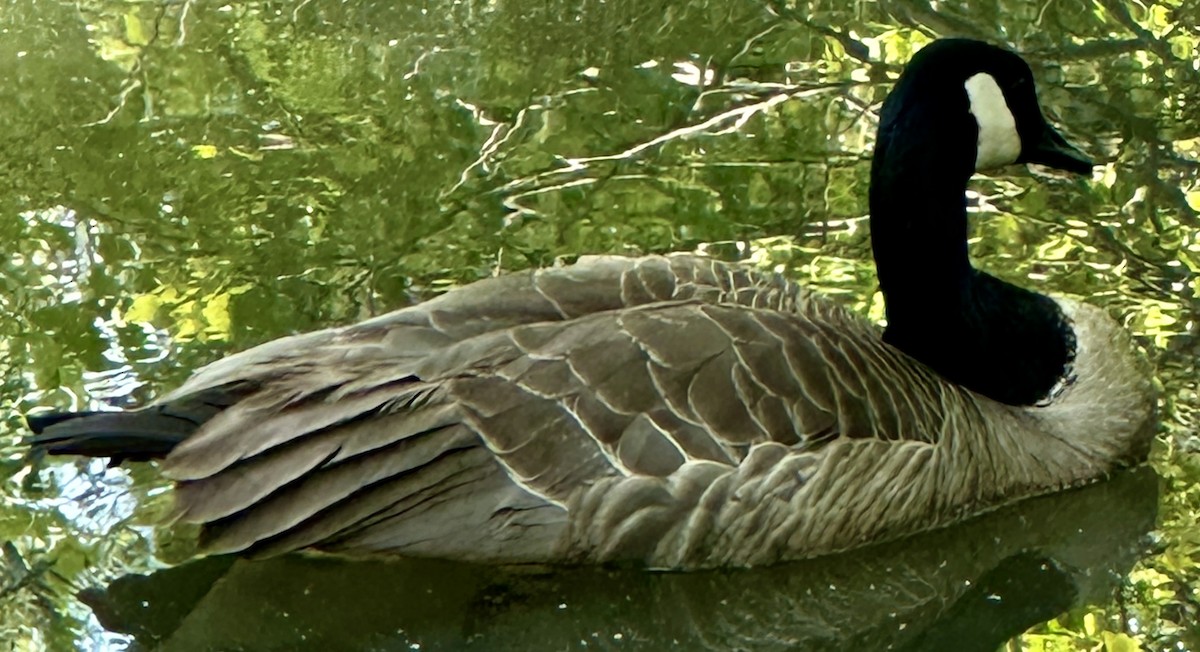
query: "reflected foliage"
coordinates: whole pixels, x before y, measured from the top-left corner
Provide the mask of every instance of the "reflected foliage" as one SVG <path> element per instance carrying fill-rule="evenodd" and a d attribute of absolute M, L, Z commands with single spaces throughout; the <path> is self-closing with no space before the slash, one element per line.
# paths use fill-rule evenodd
<path fill-rule="evenodd" d="M 787 271 L 876 319 L 882 317 L 866 229 L 866 185 L 878 104 L 913 50 L 938 35 L 965 35 L 1009 44 L 1026 53 L 1039 79 L 1043 101 L 1066 131 L 1102 164 L 1090 181 L 1016 169 L 975 181 L 973 254 L 981 267 L 1008 280 L 1103 305 L 1138 335 L 1158 369 L 1163 424 L 1152 462 L 1164 485 L 1152 548 L 1117 590 L 1088 599 L 1008 643 L 1014 649 L 1200 649 L 1200 441 L 1197 437 L 1200 288 L 1200 5 L 1193 0 L 1032 3 L 1004 0 L 837 2 L 831 0 L 522 2 L 135 2 L 120 0 L 33 3 L 10 0 L 0 12 L 0 135 L 7 192 L 0 194 L 0 363 L 0 637 L 24 649 L 65 649 L 113 642 L 74 593 L 188 555 L 188 538 L 155 525 L 171 500 L 151 465 L 111 471 L 99 463 L 25 459 L 22 414 L 37 407 L 78 408 L 136 404 L 167 390 L 203 363 L 280 335 L 357 320 L 488 275 L 568 260 L 582 253 L 635 253 L 698 249 Z"/>
<path fill-rule="evenodd" d="M 253 562 L 211 557 L 154 573 L 123 576 L 104 590 L 81 595 L 110 629 L 134 634 L 138 642 L 166 652 L 209 649 L 266 649 L 283 639 L 291 650 L 364 649 L 506 650 L 619 649 L 668 650 L 868 650 L 889 648 L 911 652 L 993 652 L 1007 638 L 1074 605 L 1106 596 L 1139 556 L 1138 537 L 1153 526 L 1158 477 L 1147 468 L 1083 490 L 1039 498 L 956 527 L 834 557 L 751 570 L 663 573 L 614 568 L 498 568 L 432 560 L 353 561 L 293 556 Z M 1039 530 L 1020 526 L 1028 520 L 1051 524 Z"/>

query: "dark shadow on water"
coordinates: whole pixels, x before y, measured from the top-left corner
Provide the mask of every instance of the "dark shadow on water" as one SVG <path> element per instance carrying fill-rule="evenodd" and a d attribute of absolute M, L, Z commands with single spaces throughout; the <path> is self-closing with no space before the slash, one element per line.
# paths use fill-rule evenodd
<path fill-rule="evenodd" d="M 659 573 L 620 569 L 502 569 L 428 560 L 354 561 L 312 556 L 293 556 L 256 562 L 226 558 L 205 559 L 148 575 L 125 575 L 105 589 L 86 590 L 82 596 L 107 628 L 136 636 L 136 649 L 173 651 L 224 650 L 616 650 L 826 650 L 993 651 L 1009 638 L 1078 604 L 1105 600 L 1136 561 L 1156 515 L 1158 478 L 1151 469 L 1140 469 L 1087 488 L 1027 501 L 950 529 L 832 557 L 762 569 L 688 573 Z"/>

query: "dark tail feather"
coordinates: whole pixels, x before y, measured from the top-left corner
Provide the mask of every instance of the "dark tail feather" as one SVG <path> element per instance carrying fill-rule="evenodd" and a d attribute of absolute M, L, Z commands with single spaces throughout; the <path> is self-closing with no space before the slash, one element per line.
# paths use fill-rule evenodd
<path fill-rule="evenodd" d="M 111 457 L 113 466 L 125 460 L 140 461 L 163 458 L 175 447 L 218 411 L 218 407 L 205 405 L 194 409 L 181 410 L 178 406 L 164 406 L 125 412 L 82 412 L 74 413 L 54 412 L 29 415 L 25 419 L 35 435 L 30 442 L 33 450 L 55 455 L 80 455 L 90 457 Z"/>

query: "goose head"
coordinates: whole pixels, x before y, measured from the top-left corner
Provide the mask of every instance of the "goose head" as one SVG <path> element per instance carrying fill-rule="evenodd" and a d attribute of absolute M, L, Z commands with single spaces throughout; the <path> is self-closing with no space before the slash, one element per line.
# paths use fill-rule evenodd
<path fill-rule="evenodd" d="M 915 54 L 885 102 L 882 113 L 875 162 L 914 162 L 925 158 L 924 164 L 942 168 L 947 177 L 960 182 L 973 173 L 1017 163 L 1033 163 L 1080 174 L 1089 174 L 1095 164 L 1053 128 L 1044 116 L 1036 94 L 1032 70 L 1019 55 L 1002 48 L 969 39 L 944 39 L 932 43 Z"/>

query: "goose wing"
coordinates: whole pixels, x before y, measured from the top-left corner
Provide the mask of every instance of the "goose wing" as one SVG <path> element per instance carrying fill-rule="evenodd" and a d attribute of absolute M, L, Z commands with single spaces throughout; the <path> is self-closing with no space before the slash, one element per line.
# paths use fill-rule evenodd
<path fill-rule="evenodd" d="M 569 267 L 480 282 L 420 305 L 352 326 L 274 341 L 206 367 L 156 407 L 206 402 L 223 407 L 166 457 L 164 472 L 178 482 L 178 513 L 186 521 L 204 523 L 207 548 L 219 552 L 249 550 L 270 554 L 306 547 L 504 561 L 561 561 L 573 558 L 658 558 L 663 537 L 674 536 L 683 547 L 714 546 L 711 523 L 700 541 L 682 525 L 703 501 L 727 497 L 749 478 L 777 473 L 784 456 L 793 460 L 793 484 L 802 483 L 820 450 L 831 442 L 851 438 L 924 444 L 942 432 L 942 381 L 879 341 L 875 328 L 780 278 L 693 256 L 594 259 Z"/>

